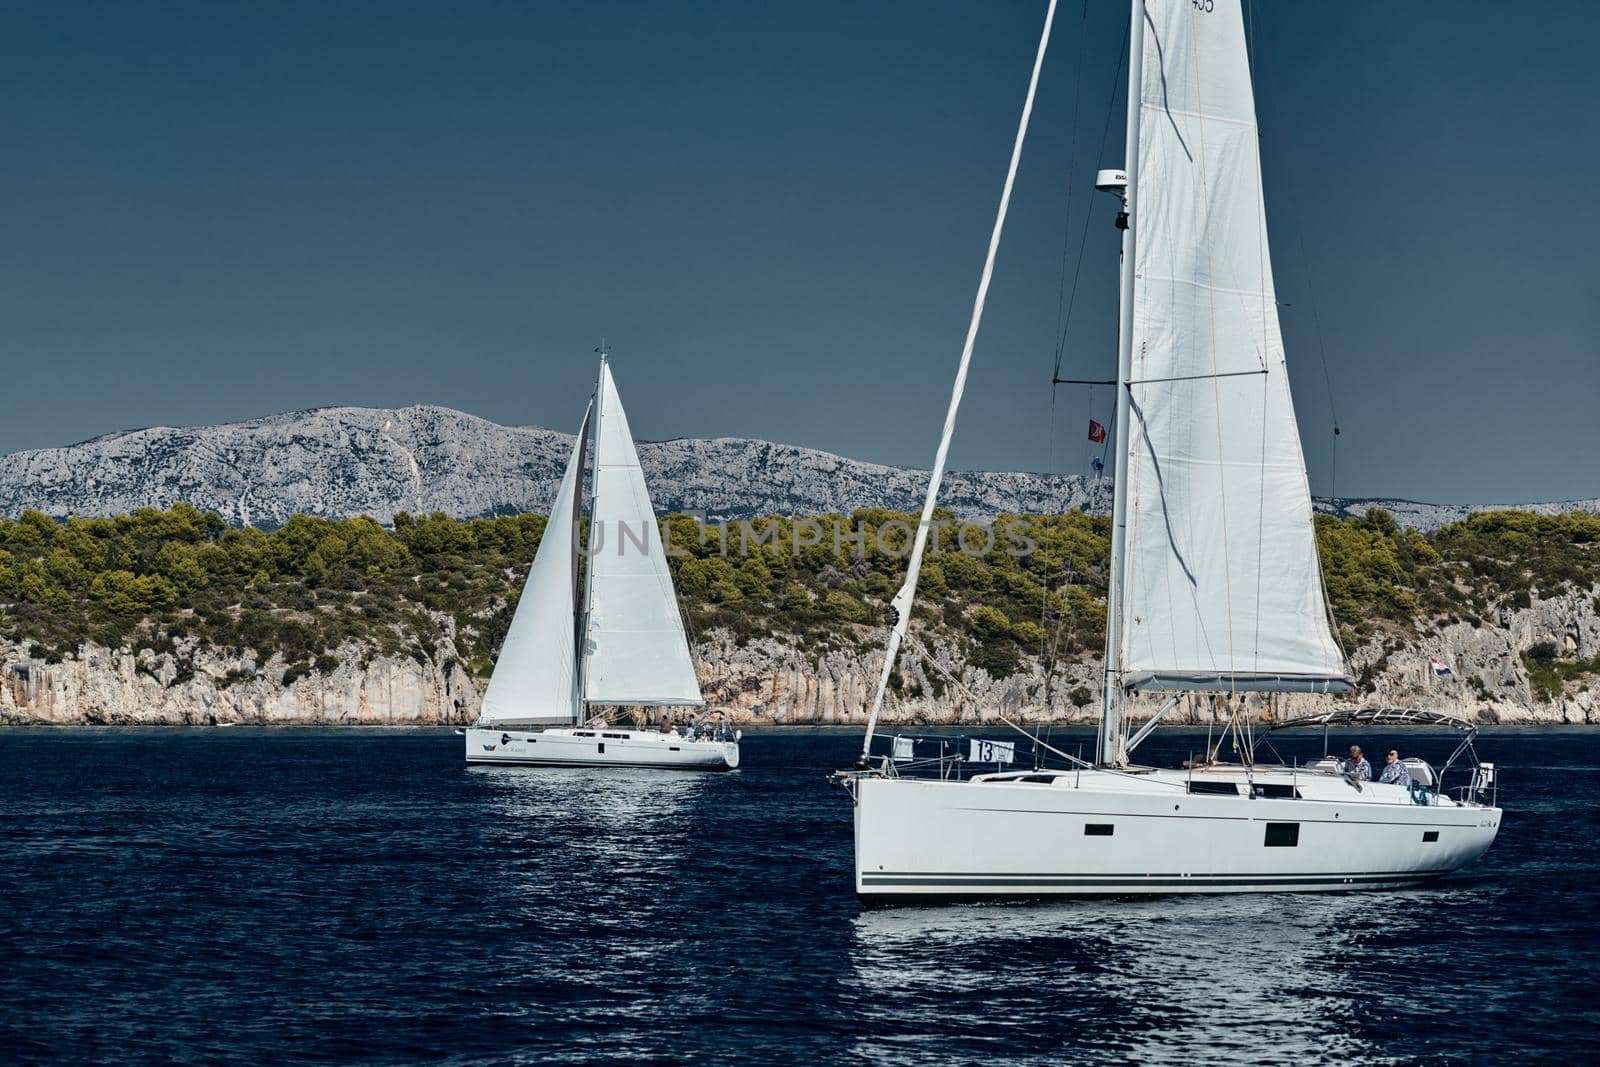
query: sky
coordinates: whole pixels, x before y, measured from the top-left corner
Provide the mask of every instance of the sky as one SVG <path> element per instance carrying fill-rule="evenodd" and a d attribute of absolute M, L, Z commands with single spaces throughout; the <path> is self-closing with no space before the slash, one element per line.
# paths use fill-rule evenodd
<path fill-rule="evenodd" d="M 826 449 L 864 460 L 926 467 L 935 448 L 1045 8 L 1044 0 L 758 3 L 54 3 L 0 4 L 0 384 L 0 452 L 60 445 L 135 426 L 215 423 L 322 405 L 446 404 L 496 421 L 575 430 L 594 379 L 594 347 L 605 337 L 636 437 L 750 436 Z M 1249 10 L 1269 227 L 1292 383 L 1314 493 L 1452 502 L 1518 502 L 1600 496 L 1600 214 L 1594 190 L 1600 143 L 1589 43 L 1600 29 L 1600 5 L 1581 3 L 1257 3 Z M 950 461 L 955 468 L 1087 472 L 1086 419 L 1109 421 L 1110 390 L 1050 386 L 1062 306 L 1071 295 L 1063 375 L 1105 377 L 1114 367 L 1117 239 L 1112 199 L 1091 189 L 1096 168 L 1121 164 L 1124 2 L 1063 0 Z"/>

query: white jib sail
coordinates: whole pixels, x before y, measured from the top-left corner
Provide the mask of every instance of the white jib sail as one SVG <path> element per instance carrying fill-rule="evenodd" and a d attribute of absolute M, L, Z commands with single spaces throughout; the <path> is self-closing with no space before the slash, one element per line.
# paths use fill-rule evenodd
<path fill-rule="evenodd" d="M 573 722 L 581 719 L 581 707 L 575 698 L 576 634 L 577 513 L 591 413 L 587 410 L 546 525 L 483 701 L 479 722 Z"/>
<path fill-rule="evenodd" d="M 1347 665 L 1327 623 L 1305 466 L 1289 388 L 1269 260 L 1255 111 L 1239 0 L 1148 0 L 1142 78 L 1128 454 L 1124 458 L 1128 526 L 1122 572 L 1120 671 L 1123 686 L 1178 689 L 1337 690 L 1347 687 Z"/>
<path fill-rule="evenodd" d="M 657 522 L 627 421 L 607 363 L 602 365 L 599 390 L 599 415 L 590 539 L 590 601 L 584 688 L 587 701 L 594 704 L 629 705 L 703 705 Z"/>

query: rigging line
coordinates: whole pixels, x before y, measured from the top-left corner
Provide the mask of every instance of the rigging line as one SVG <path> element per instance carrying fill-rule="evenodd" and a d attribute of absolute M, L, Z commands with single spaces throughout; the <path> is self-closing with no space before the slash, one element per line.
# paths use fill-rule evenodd
<path fill-rule="evenodd" d="M 1040 612 L 1041 644 L 1040 648 L 1041 660 L 1046 666 L 1046 676 L 1045 685 L 1047 695 L 1049 690 L 1049 673 L 1048 668 L 1050 660 L 1046 655 L 1047 649 L 1048 632 L 1045 627 L 1048 611 L 1049 585 L 1049 575 L 1047 571 L 1041 575 L 1041 599 Z M 1052 387 L 1050 394 L 1050 416 L 1048 438 L 1048 452 L 1049 466 L 1052 470 L 1056 467 L 1054 447 L 1056 438 L 1056 390 Z"/>
<path fill-rule="evenodd" d="M 1057 749 L 1006 716 L 1002 714 L 997 714 L 1001 721 L 1049 752 L 1082 769 L 1095 769 L 1095 764 Z"/>
<path fill-rule="evenodd" d="M 1116 385 L 1116 379 L 1102 381 L 1063 379 L 1060 375 L 1087 246 L 1087 235 L 1095 213 L 1091 208 L 1086 210 L 1078 241 L 1078 248 L 1070 291 L 1065 284 L 1065 262 L 1069 245 L 1064 238 L 1059 284 L 1054 363 L 1052 378 L 1049 433 L 1050 455 L 1054 460 L 1057 426 L 1057 384 L 1082 384 L 1091 386 L 1086 399 L 1089 418 L 1094 417 L 1094 385 Z M 1109 139 L 1109 131 L 1121 90 L 1121 76 L 1132 26 L 1125 21 L 1123 37 L 1118 49 L 1095 166 L 1103 163 Z M 1076 154 L 1081 116 L 1081 87 L 1088 4 L 1085 0 L 1081 14 L 1079 68 L 1074 90 L 1073 140 L 1068 171 L 1069 181 L 1074 180 Z M 1115 408 L 1105 440 L 1101 444 L 1098 457 L 1102 471 L 1115 431 Z M 1041 583 L 1041 629 L 1045 629 L 1048 606 L 1049 584 L 1047 574 Z M 1065 239 L 1071 234 L 1071 190 L 1069 186 Z M 1056 628 L 1055 643 L 1059 649 L 1060 625 Z"/>
<path fill-rule="evenodd" d="M 930 665 L 953 687 L 959 690 L 961 694 L 976 706 L 977 698 L 961 679 L 951 674 L 937 659 L 933 657 L 917 636 L 908 632 L 906 636 L 908 647 L 920 657 L 924 663 Z"/>
<path fill-rule="evenodd" d="M 1055 327 L 1055 335 L 1060 338 L 1066 291 L 1066 266 L 1070 242 L 1072 215 L 1072 192 L 1076 184 L 1076 155 L 1080 122 L 1082 76 L 1087 35 L 1086 28 L 1088 0 L 1084 0 L 1080 20 L 1079 46 L 1073 93 L 1073 109 L 1071 127 L 1072 138 L 1067 169 L 1068 178 L 1065 205 L 1065 219 L 1063 223 L 1063 240 L 1058 275 L 1058 302 Z M 1061 346 L 1058 340 L 1056 355 L 1056 369 L 1058 374 L 1061 358 Z"/>
<path fill-rule="evenodd" d="M 1304 242 L 1304 229 L 1295 192 L 1296 183 L 1290 182 L 1283 186 L 1291 205 L 1287 215 L 1294 221 L 1296 242 L 1300 255 L 1312 315 L 1313 329 L 1323 373 L 1334 437 L 1330 449 L 1330 499 L 1337 500 L 1337 449 L 1341 432 L 1337 414 L 1324 336 L 1320 323 L 1319 306 L 1316 295 L 1318 289 Z M 1316 545 L 1315 508 L 1313 503 L 1313 548 L 1317 558 L 1317 577 L 1323 600 L 1324 613 L 1336 648 L 1348 671 L 1348 654 L 1344 648 L 1338 621 L 1334 614 L 1319 550 Z M 1255 18 L 1256 2 L 1250 2 L 1250 54 L 1252 62 L 1252 92 L 1258 86 L 1260 78 L 1253 62 L 1255 55 Z M 1261 134 L 1257 107 L 1257 162 L 1259 176 Z M 1287 377 L 1286 359 L 1283 371 Z"/>
<path fill-rule="evenodd" d="M 996 216 L 987 251 L 958 368 L 919 521 L 904 583 L 890 604 L 894 617 L 878 682 L 865 729 L 861 759 L 867 760 L 877 719 L 894 666 L 895 656 L 907 631 L 922 560 L 977 335 L 979 328 L 1029 123 L 1058 0 L 1049 2 Z"/>
<path fill-rule="evenodd" d="M 1121 75 L 1131 33 L 1131 20 L 1124 23 L 1124 35 L 1118 50 L 1118 58 L 1113 74 L 1113 86 L 1108 103 L 1107 114 L 1103 124 L 1101 143 L 1096 163 L 1097 168 L 1104 160 L 1111 122 L 1122 81 Z M 1060 342 L 1061 349 L 1064 350 L 1077 290 L 1077 279 L 1081 271 L 1089 222 L 1092 212 L 1086 216 L 1083 233 L 1080 238 L 1078 262 L 1075 268 L 1074 285 Z M 1101 473 L 1105 470 L 1105 465 L 1112 443 L 1116 441 L 1117 405 L 1114 399 L 1109 428 L 1105 439 L 1101 444 L 1098 459 Z"/>
<path fill-rule="evenodd" d="M 1114 402 L 1107 429 L 1106 440 L 1101 443 L 1100 454 L 1101 470 L 1104 471 L 1106 459 L 1110 448 L 1116 439 L 1117 419 L 1117 406 Z M 1115 477 L 1115 468 L 1113 468 L 1113 482 Z"/>
<path fill-rule="evenodd" d="M 1309 257 L 1305 249 L 1303 226 L 1296 226 L 1297 245 L 1301 254 L 1302 265 L 1306 278 L 1314 331 L 1316 337 L 1333 428 L 1334 439 L 1331 459 L 1332 463 L 1330 497 L 1337 497 L 1336 486 L 1336 469 L 1337 447 L 1340 431 L 1324 337 L 1320 323 L 1319 307 L 1316 295 L 1317 287 L 1312 272 Z"/>
<path fill-rule="evenodd" d="M 1041 590 L 1040 625 L 1041 636 L 1040 649 L 1041 665 L 1045 672 L 1045 692 L 1049 692 L 1049 675 L 1052 664 L 1052 660 L 1048 653 L 1050 636 L 1046 626 L 1048 611 L 1049 585 L 1049 576 L 1047 572 L 1042 574 L 1040 582 Z"/>
<path fill-rule="evenodd" d="M 1296 243 L 1300 254 L 1311 307 L 1312 317 L 1325 384 L 1333 430 L 1333 441 L 1330 450 L 1330 496 L 1337 497 L 1337 447 L 1339 442 L 1340 430 L 1334 401 L 1325 343 L 1320 324 L 1320 317 L 1316 297 L 1316 288 L 1305 246 L 1298 210 L 1293 208 L 1287 213 L 1295 219 Z M 1320 556 L 1315 543 L 1316 533 L 1313 525 L 1313 551 L 1317 558 L 1317 575 L 1323 598 L 1324 610 L 1335 645 L 1342 660 L 1345 656 L 1336 621 L 1332 616 L 1331 605 L 1326 589 L 1326 578 L 1320 563 Z M 1253 58 L 1255 51 L 1255 4 L 1251 3 L 1249 17 L 1250 51 Z M 1258 187 L 1260 182 L 1260 145 L 1265 136 L 1261 133 L 1258 116 L 1256 134 Z M 1279 360 L 1287 389 L 1287 363 L 1281 343 L 1281 329 Z M 1263 422 L 1262 461 L 1265 465 L 1265 442 L 1266 428 Z M 1288 183 L 1285 188 L 1293 201 L 1294 183 Z M 1261 560 L 1258 556 L 1258 594 L 1259 598 Z M 1257 623 L 1257 638 L 1259 643 L 1260 616 L 1258 612 Z M 1261 488 L 1264 501 L 1265 481 L 1263 476 Z M 1264 508 L 1258 515 L 1258 522 L 1264 518 Z M 1266 320 L 1266 309 L 1263 305 L 1263 326 Z M 1267 400 L 1264 395 L 1262 408 L 1265 412 Z M 1260 80 L 1259 76 L 1254 81 L 1258 88 Z M 1258 232 L 1264 223 L 1258 221 Z M 1301 461 L 1304 467 L 1304 457 L 1302 448 Z M 1264 245 L 1264 232 L 1260 239 Z M 1261 255 L 1265 259 L 1264 247 Z M 1300 443 L 1296 434 L 1296 444 Z M 1290 407 L 1292 419 L 1292 401 Z"/>
<path fill-rule="evenodd" d="M 1046 692 L 1049 692 L 1056 663 L 1062 651 L 1063 639 L 1069 629 L 1071 634 L 1076 634 L 1078 621 L 1076 608 L 1067 592 L 1075 583 L 1076 574 L 1070 560 L 1064 560 L 1061 588 L 1062 608 L 1058 616 L 1053 632 L 1049 632 L 1050 654 L 1045 675 Z"/>
<path fill-rule="evenodd" d="M 1110 121 L 1117 112 L 1118 93 L 1122 93 L 1122 64 L 1128 53 L 1128 41 L 1133 33 L 1133 18 L 1122 26 L 1122 44 L 1117 47 L 1117 65 L 1110 75 L 1110 98 L 1106 102 L 1106 119 L 1101 124 L 1101 146 L 1094 165 L 1099 166 L 1106 161 L 1106 147 L 1110 140 Z M 1067 317 L 1061 322 L 1061 335 L 1056 343 L 1056 379 L 1061 375 L 1061 358 L 1067 348 L 1067 333 L 1072 327 L 1072 312 L 1078 301 L 1078 277 L 1083 274 L 1083 252 L 1088 244 L 1088 237 L 1094 212 L 1083 215 L 1083 232 L 1078 237 L 1078 261 L 1072 272 L 1072 291 L 1067 299 Z M 1117 437 L 1117 404 L 1114 397 L 1104 441 L 1099 449 L 1099 469 L 1106 470 L 1106 459 Z M 1087 401 L 1092 415 L 1094 408 L 1094 390 L 1091 386 Z M 1134 153 L 1139 151 L 1138 146 L 1133 146 Z M 1126 145 L 1122 151 L 1126 158 Z M 1057 387 L 1051 386 L 1051 393 Z"/>
<path fill-rule="evenodd" d="M 1325 342 L 1320 323 L 1319 307 L 1316 297 L 1317 287 L 1304 241 L 1304 227 L 1301 223 L 1298 199 L 1294 196 L 1295 182 L 1284 184 L 1287 199 L 1293 202 L 1289 215 L 1294 219 L 1297 245 L 1300 253 L 1311 310 L 1313 325 L 1323 372 L 1334 437 L 1330 460 L 1332 468 L 1331 474 L 1330 497 L 1337 497 L 1336 486 L 1337 445 L 1340 431 L 1327 357 Z M 1253 62 L 1256 53 L 1255 38 L 1255 16 L 1256 2 L 1249 3 L 1250 55 L 1252 59 L 1253 83 L 1258 87 L 1261 80 Z M 1258 161 L 1259 157 L 1259 141 L 1262 137 L 1258 121 Z"/>
<path fill-rule="evenodd" d="M 1095 213 L 1091 210 L 1086 214 L 1080 235 L 1078 252 L 1064 317 L 1061 321 L 1056 350 L 1055 376 L 1059 377 L 1062 360 L 1064 356 L 1066 337 L 1070 329 L 1086 246 L 1087 232 Z M 1118 50 L 1118 62 L 1113 74 L 1113 87 L 1108 103 L 1097 161 L 1097 166 L 1104 161 L 1111 121 L 1116 112 L 1124 60 L 1128 51 L 1128 44 L 1131 27 L 1125 24 L 1123 38 Z"/>
<path fill-rule="evenodd" d="M 1057 466 L 1055 450 L 1056 438 L 1056 413 L 1057 399 L 1056 392 L 1053 387 L 1050 392 L 1049 405 L 1049 416 L 1047 432 L 1047 472 L 1054 474 Z"/>
<path fill-rule="evenodd" d="M 1269 373 L 1265 368 L 1251 371 L 1221 372 L 1147 379 L 1130 379 L 1126 384 L 1129 388 L 1140 385 L 1173 383 L 1178 382 L 1250 376 L 1264 376 Z"/>
<path fill-rule="evenodd" d="M 996 717 L 1001 721 L 1053 754 L 1082 769 L 1128 778 L 1145 784 L 1168 786 L 1182 790 L 1187 789 L 1184 784 L 1163 781 L 1140 774 L 1097 765 L 1062 751 L 1051 746 L 1004 714 L 997 712 Z"/>
<path fill-rule="evenodd" d="M 1087 35 L 1086 28 L 1088 0 L 1084 0 L 1080 16 L 1079 46 L 1073 91 L 1072 138 L 1067 169 L 1068 179 L 1064 214 L 1062 248 L 1058 270 L 1058 301 L 1054 334 L 1059 336 L 1066 292 L 1066 263 L 1070 245 L 1073 175 L 1075 168 L 1081 100 L 1082 74 Z M 1049 470 L 1055 471 L 1056 417 L 1057 399 L 1056 390 L 1051 388 L 1049 400 L 1049 419 L 1047 437 L 1047 461 Z M 1055 374 L 1059 374 L 1061 358 L 1059 343 L 1055 355 Z M 1041 601 L 1041 620 L 1047 606 Z"/>

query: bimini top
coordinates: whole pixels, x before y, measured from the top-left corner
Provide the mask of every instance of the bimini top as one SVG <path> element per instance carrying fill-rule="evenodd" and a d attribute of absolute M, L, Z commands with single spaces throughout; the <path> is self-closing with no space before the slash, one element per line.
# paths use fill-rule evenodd
<path fill-rule="evenodd" d="M 1447 727 L 1461 733 L 1474 734 L 1478 727 L 1469 721 L 1443 713 L 1420 709 L 1364 708 L 1360 709 L 1342 709 L 1270 723 L 1268 730 L 1299 728 L 1358 725 L 1415 726 L 1438 726 Z"/>

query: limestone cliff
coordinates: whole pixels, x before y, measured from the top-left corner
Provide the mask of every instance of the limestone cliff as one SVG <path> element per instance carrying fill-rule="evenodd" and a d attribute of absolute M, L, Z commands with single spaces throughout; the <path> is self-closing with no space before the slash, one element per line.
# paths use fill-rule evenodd
<path fill-rule="evenodd" d="M 1292 717 L 1340 706 L 1417 707 L 1485 723 L 1600 724 L 1600 680 L 1569 682 L 1556 700 L 1543 700 L 1534 690 L 1521 655 L 1540 643 L 1553 643 L 1564 659 L 1591 659 L 1600 654 L 1600 615 L 1596 591 L 1532 600 L 1530 608 L 1502 610 L 1498 620 L 1427 627 L 1421 637 L 1383 632 L 1351 652 L 1352 665 L 1362 684 L 1356 697 L 1287 696 L 1246 698 L 1247 706 L 1258 716 Z M 881 663 L 881 631 L 863 630 L 860 649 L 810 655 L 778 639 L 761 639 L 736 648 L 728 641 L 710 641 L 701 646 L 702 684 L 713 703 L 752 718 L 783 723 L 860 723 Z M 890 697 L 884 714 L 887 721 L 939 724 L 982 723 L 1003 715 L 1017 720 L 1089 723 L 1097 719 L 1101 661 L 1097 658 L 1057 667 L 1048 682 L 1037 663 L 1010 678 L 996 679 L 966 664 L 957 649 L 943 645 L 904 652 L 900 670 L 914 696 Z M 1219 700 L 1189 699 L 1166 721 L 1198 723 L 1226 716 Z M 1133 719 L 1147 717 L 1161 704 L 1155 697 L 1140 697 L 1128 712 Z M 1450 666 L 1452 678 L 1434 678 L 1430 656 Z"/>
<path fill-rule="evenodd" d="M 383 656 L 355 644 L 338 649 L 338 667 L 285 677 L 286 664 L 221 653 L 186 641 L 164 653 L 86 646 L 55 664 L 27 655 L 15 644 L 0 642 L 0 722 L 71 724 L 436 724 L 469 722 L 475 717 L 483 683 L 463 672 L 447 633 L 434 657 Z M 1522 654 L 1541 644 L 1552 644 L 1564 660 L 1593 660 L 1600 652 L 1600 589 L 1531 600 L 1527 608 L 1505 608 L 1493 619 L 1422 626 L 1420 636 L 1381 631 L 1350 656 L 1361 681 L 1361 706 L 1423 707 L 1486 723 L 1600 723 L 1600 691 L 1579 675 L 1553 700 L 1543 699 L 1531 682 Z M 861 723 L 881 661 L 882 630 L 855 626 L 828 650 L 810 650 L 777 634 L 740 643 L 717 631 L 696 646 L 702 685 L 712 707 L 728 711 L 741 721 L 783 724 Z M 1095 717 L 1100 662 L 1091 659 L 1057 666 L 1048 679 L 1036 661 L 1002 680 L 968 664 L 958 644 L 914 642 L 901 661 L 899 693 L 885 707 L 886 723 L 981 724 L 1001 715 L 1027 721 L 1088 722 Z M 1270 709 L 1261 697 L 1247 703 L 1257 715 L 1297 715 L 1333 706 L 1335 697 L 1279 697 Z M 1176 710 L 1171 722 L 1202 722 L 1222 714 L 1218 701 L 1192 699 Z M 1451 665 L 1454 678 L 1434 679 L 1429 656 Z M 1155 710 L 1154 700 L 1139 700 L 1130 712 L 1135 719 Z"/>
<path fill-rule="evenodd" d="M 0 642 L 4 671 L 0 692 L 0 722 L 18 723 L 151 725 L 286 724 L 432 724 L 470 721 L 475 715 L 480 693 L 452 656 L 443 665 L 406 656 L 367 658 L 365 650 L 350 645 L 339 650 L 340 665 L 327 673 L 313 672 L 284 684 L 285 665 L 188 647 L 181 641 L 177 651 L 159 654 L 85 645 L 76 656 L 55 664 L 23 657 L 15 646 Z"/>

